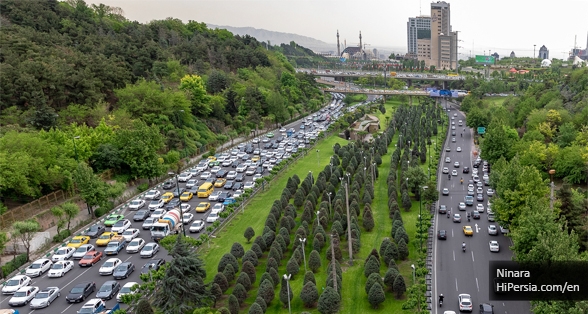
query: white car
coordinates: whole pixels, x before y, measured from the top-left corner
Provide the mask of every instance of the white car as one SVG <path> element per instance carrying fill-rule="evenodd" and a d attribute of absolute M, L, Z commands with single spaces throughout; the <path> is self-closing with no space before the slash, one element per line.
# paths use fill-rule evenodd
<path fill-rule="evenodd" d="M 74 263 L 73 261 L 56 261 L 52 266 L 48 273 L 48 277 L 53 278 L 62 277 L 71 270 L 73 269 Z"/>
<path fill-rule="evenodd" d="M 183 224 L 188 224 L 194 219 L 194 215 L 191 213 L 184 213 L 183 216 Z"/>
<path fill-rule="evenodd" d="M 498 235 L 498 230 L 496 226 L 497 225 L 489 225 L 488 228 L 488 234 L 491 235 Z"/>
<path fill-rule="evenodd" d="M 38 292 L 39 288 L 35 286 L 25 286 L 27 287 L 22 287 L 17 290 L 9 301 L 8 304 L 13 307 L 26 305 L 27 304 L 33 299 Z"/>
<path fill-rule="evenodd" d="M 112 275 L 114 271 L 114 269 L 122 263 L 121 259 L 115 258 L 110 258 L 100 267 L 99 272 L 100 275 Z"/>
<path fill-rule="evenodd" d="M 247 166 L 245 164 L 241 164 L 236 167 L 236 172 L 238 173 L 242 173 L 246 171 L 247 170 Z"/>
<path fill-rule="evenodd" d="M 205 180 L 211 177 L 211 173 L 207 171 L 205 171 L 206 172 L 202 172 L 200 175 L 200 178 L 204 180 Z"/>
<path fill-rule="evenodd" d="M 148 218 L 144 220 L 142 225 L 142 229 L 147 230 L 149 230 L 153 224 L 154 223 L 157 221 L 156 219 L 152 217 L 148 217 Z"/>
<path fill-rule="evenodd" d="M 442 173 L 447 174 L 449 173 L 449 171 L 448 167 L 444 167 L 442 170 Z"/>
<path fill-rule="evenodd" d="M 449 195 L 449 191 L 448 188 L 443 188 L 442 193 L 444 195 Z"/>
<path fill-rule="evenodd" d="M 132 240 L 136 238 L 140 235 L 140 231 L 138 229 L 132 228 L 128 228 L 130 229 L 125 230 L 122 235 L 125 239 L 127 242 L 131 242 Z"/>
<path fill-rule="evenodd" d="M 462 150 L 462 148 L 461 147 L 457 147 L 456 150 L 457 152 L 461 152 Z"/>
<path fill-rule="evenodd" d="M 472 175 L 477 175 L 479 171 L 478 170 L 477 168 L 473 168 L 472 171 Z"/>
<path fill-rule="evenodd" d="M 262 178 L 262 175 L 258 173 L 259 174 L 255 174 L 252 178 L 253 182 L 256 182 L 257 180 Z"/>
<path fill-rule="evenodd" d="M 204 229 L 205 225 L 205 223 L 201 220 L 197 220 L 193 222 L 189 228 L 189 231 L 192 233 L 199 232 Z"/>
<path fill-rule="evenodd" d="M 451 162 L 451 158 L 450 157 L 446 157 L 445 159 L 445 163 L 450 163 Z"/>
<path fill-rule="evenodd" d="M 461 167 L 460 166 L 460 163 L 457 161 L 454 162 L 454 167 L 457 168 Z"/>
<path fill-rule="evenodd" d="M 72 257 L 76 249 L 71 247 L 60 247 L 54 254 L 51 259 L 54 262 L 66 260 Z"/>
<path fill-rule="evenodd" d="M 138 252 L 145 246 L 146 242 L 141 238 L 136 238 L 132 240 L 131 240 L 129 244 L 126 247 L 126 252 L 129 253 L 136 253 Z"/>
<path fill-rule="evenodd" d="M 459 294 L 458 298 L 459 308 L 460 311 L 467 311 L 471 312 L 473 311 L 473 307 L 471 297 L 469 294 Z"/>
<path fill-rule="evenodd" d="M 223 169 L 219 166 L 214 166 L 210 171 L 211 174 L 215 174 L 219 171 Z"/>
<path fill-rule="evenodd" d="M 152 211 L 156 209 L 161 208 L 165 205 L 165 203 L 163 199 L 159 199 L 157 200 L 152 200 L 149 205 L 148 207 L 150 211 Z"/>
<path fill-rule="evenodd" d="M 212 213 L 219 213 L 223 211 L 224 209 L 224 205 L 222 203 L 218 203 L 214 205 L 211 210 Z"/>
<path fill-rule="evenodd" d="M 236 190 L 233 194 L 232 198 L 236 199 L 243 194 L 243 191 L 241 190 Z"/>
<path fill-rule="evenodd" d="M 178 181 L 181 182 L 186 182 L 191 179 L 192 175 L 190 172 L 184 172 L 178 176 Z"/>
<path fill-rule="evenodd" d="M 206 219 L 206 222 L 210 223 L 214 223 L 215 222 L 219 219 L 219 215 L 216 213 L 210 213 Z"/>
<path fill-rule="evenodd" d="M 86 253 L 95 249 L 94 245 L 90 244 L 85 244 L 76 249 L 72 256 L 75 259 L 82 259 L 86 254 Z"/>
<path fill-rule="evenodd" d="M 489 175 L 486 173 L 485 173 L 482 178 L 484 180 L 489 180 Z"/>
<path fill-rule="evenodd" d="M 457 176 L 458 174 L 457 170 L 452 170 L 452 176 Z"/>
<path fill-rule="evenodd" d="M 236 178 L 237 174 L 237 172 L 235 171 L 229 171 L 226 177 L 227 180 L 234 180 Z"/>
<path fill-rule="evenodd" d="M 458 206 L 459 210 L 462 211 L 466 210 L 466 206 L 464 202 L 460 202 Z"/>
<path fill-rule="evenodd" d="M 255 183 L 251 181 L 248 181 L 247 183 L 246 181 L 243 187 L 244 190 L 251 189 L 253 189 L 255 187 Z"/>
<path fill-rule="evenodd" d="M 161 192 L 157 190 L 151 190 L 147 192 L 144 197 L 146 199 L 156 199 L 160 197 L 161 196 Z"/>
<path fill-rule="evenodd" d="M 190 211 L 191 207 L 191 205 L 187 203 L 182 203 L 180 206 L 180 208 L 183 214 L 184 213 Z"/>
<path fill-rule="evenodd" d="M 57 287 L 49 287 L 39 291 L 35 296 L 29 303 L 30 309 L 39 309 L 47 307 L 60 296 L 60 289 Z"/>
<path fill-rule="evenodd" d="M 6 281 L 2 289 L 2 294 L 7 295 L 11 295 L 13 294 L 18 290 L 23 287 L 25 287 L 31 284 L 31 278 L 25 275 L 18 275 L 13 277 Z"/>
<path fill-rule="evenodd" d="M 212 193 L 211 193 L 208 199 L 210 201 L 217 201 L 219 196 L 220 196 L 221 193 L 222 195 L 222 191 L 216 191 Z"/>
<path fill-rule="evenodd" d="M 207 169 L 208 168 L 208 164 L 206 162 L 202 162 L 200 163 L 196 166 L 196 170 L 200 171 L 201 172 Z"/>
<path fill-rule="evenodd" d="M 499 247 L 499 243 L 497 241 L 493 240 L 489 242 L 489 248 L 491 252 L 499 252 L 500 248 Z"/>
<path fill-rule="evenodd" d="M 144 246 L 140 253 L 141 258 L 150 258 L 154 256 L 159 250 L 159 244 L 158 244 L 154 242 L 150 242 Z"/>
<path fill-rule="evenodd" d="M 132 210 L 137 210 L 145 206 L 145 201 L 142 199 L 136 199 L 132 201 L 131 201 L 129 205 L 129 209 Z"/>
<path fill-rule="evenodd" d="M 111 232 L 115 232 L 121 234 L 129 228 L 131 227 L 131 223 L 128 219 L 124 219 L 117 222 L 112 226 L 111 231 Z"/>
<path fill-rule="evenodd" d="M 30 277 L 36 277 L 40 276 L 46 272 L 50 269 L 53 263 L 48 259 L 47 258 L 43 258 L 34 262 L 26 269 L 26 273 L 25 274 Z"/>
<path fill-rule="evenodd" d="M 477 204 L 476 206 L 476 210 L 481 213 L 482 212 L 484 212 L 484 205 L 482 204 Z"/>
<path fill-rule="evenodd" d="M 163 217 L 166 213 L 167 211 L 165 209 L 162 208 L 154 210 L 150 217 L 154 218 L 155 219 L 159 219 Z"/>
<path fill-rule="evenodd" d="M 137 286 L 140 285 L 136 282 L 127 282 L 122 287 L 116 297 L 117 302 L 122 302 L 122 297 L 123 295 L 132 294 L 137 293 L 131 289 L 133 287 L 137 285 Z"/>
<path fill-rule="evenodd" d="M 193 168 L 189 170 L 193 178 L 201 172 L 198 169 L 194 168 Z"/>
<path fill-rule="evenodd" d="M 490 188 L 488 188 L 486 194 L 487 192 L 487 196 L 493 196 L 494 194 L 494 190 Z"/>
<path fill-rule="evenodd" d="M 197 185 L 198 184 L 198 180 L 194 179 L 190 179 L 186 184 L 186 188 L 189 189 Z"/>

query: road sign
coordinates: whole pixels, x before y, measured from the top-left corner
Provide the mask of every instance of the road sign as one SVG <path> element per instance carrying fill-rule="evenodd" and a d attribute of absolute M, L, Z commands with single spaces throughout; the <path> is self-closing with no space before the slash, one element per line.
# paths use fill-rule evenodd
<path fill-rule="evenodd" d="M 476 55 L 475 58 L 475 62 L 478 64 L 495 64 L 495 58 L 494 56 Z"/>
<path fill-rule="evenodd" d="M 484 127 L 478 127 L 477 129 L 477 133 L 480 134 L 485 134 L 486 128 Z"/>

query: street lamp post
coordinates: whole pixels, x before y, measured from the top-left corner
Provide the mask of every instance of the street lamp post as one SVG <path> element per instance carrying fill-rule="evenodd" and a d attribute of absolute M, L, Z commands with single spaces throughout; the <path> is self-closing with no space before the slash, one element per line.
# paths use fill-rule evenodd
<path fill-rule="evenodd" d="M 178 197 L 178 198 L 180 197 L 179 188 L 178 177 L 176 173 L 174 172 L 168 172 L 168 175 L 172 175 L 175 176 L 176 186 Z M 184 221 L 184 216 L 182 211 L 180 207 L 181 224 L 182 223 L 183 236 L 186 237 Z"/>
<path fill-rule="evenodd" d="M 413 284 L 417 283 L 416 282 L 416 268 L 414 264 L 412 264 L 411 267 L 413 271 Z"/>
<path fill-rule="evenodd" d="M 74 150 L 76 162 L 79 162 L 77 150 L 76 142 L 75 140 L 80 138 L 80 136 L 76 136 L 72 138 L 72 139 L 74 146 Z"/>
<path fill-rule="evenodd" d="M 302 245 L 302 249 L 303 253 L 304 262 L 305 274 L 307 270 L 306 265 L 305 250 L 305 246 L 306 238 L 301 238 L 299 239 Z M 317 224 L 320 224 L 320 221 L 318 219 L 318 211 L 317 213 Z"/>
<path fill-rule="evenodd" d="M 331 198 L 332 192 L 328 192 L 328 195 L 327 193 L 329 200 L 329 212 L 332 213 L 332 207 Z M 318 215 L 317 216 L 318 218 Z"/>
<path fill-rule="evenodd" d="M 376 162 L 372 163 L 372 187 L 374 187 L 374 182 L 376 174 L 376 163 L 374 163 Z"/>
<path fill-rule="evenodd" d="M 310 177 L 311 175 L 311 181 L 313 185 L 314 183 L 314 179 L 313 178 L 312 171 L 309 171 Z"/>
<path fill-rule="evenodd" d="M 290 293 L 289 288 L 289 281 L 291 277 L 291 274 L 284 274 L 283 277 L 286 281 L 287 285 L 287 294 L 288 302 L 289 314 L 291 314 L 290 296 L 289 293 Z"/>

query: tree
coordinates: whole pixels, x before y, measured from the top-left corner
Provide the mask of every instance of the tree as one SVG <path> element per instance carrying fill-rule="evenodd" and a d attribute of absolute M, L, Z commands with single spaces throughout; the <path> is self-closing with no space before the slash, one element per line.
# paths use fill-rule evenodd
<path fill-rule="evenodd" d="M 312 250 L 309 256 L 308 267 L 313 271 L 311 272 L 315 273 L 320 269 L 321 265 L 321 260 L 320 255 L 317 250 Z"/>
<path fill-rule="evenodd" d="M 316 286 L 313 282 L 309 281 L 310 282 L 305 283 L 300 293 L 300 297 L 306 307 L 309 308 L 313 307 L 318 300 L 319 298 L 318 291 Z"/>
<path fill-rule="evenodd" d="M 30 260 L 30 251 L 31 243 L 32 239 L 36 236 L 36 233 L 40 231 L 40 224 L 33 218 L 28 220 L 22 221 L 18 221 L 14 222 L 12 226 L 13 230 L 13 236 L 21 241 L 26 250 L 27 258 L 27 262 L 31 261 Z"/>
<path fill-rule="evenodd" d="M 73 218 L 74 218 L 79 214 L 80 210 L 78 206 L 74 203 L 70 202 L 66 202 L 61 205 L 61 207 L 64 213 L 66 221 L 67 221 L 67 230 L 71 230 L 70 227 L 71 222 Z"/>
<path fill-rule="evenodd" d="M 264 312 L 264 311 L 261 306 L 257 303 L 255 303 L 257 302 L 253 303 L 249 309 L 248 314 L 263 314 Z"/>
<path fill-rule="evenodd" d="M 56 224 L 57 230 L 57 234 L 59 235 L 61 230 L 65 225 L 65 220 L 64 222 L 63 217 L 65 214 L 63 210 L 60 206 L 55 206 L 50 209 L 53 216 L 57 218 L 58 220 Z M 4 250 L 0 251 L 3 252 L 3 251 Z"/>
<path fill-rule="evenodd" d="M 243 246 L 239 243 L 238 242 L 234 242 L 230 251 L 231 254 L 237 259 L 238 259 L 242 258 L 244 254 L 244 250 Z"/>
<path fill-rule="evenodd" d="M 322 314 L 334 314 L 338 312 L 340 307 L 340 297 L 338 293 L 331 286 L 327 286 L 323 291 L 318 301 L 318 305 L 317 310 Z"/>
<path fill-rule="evenodd" d="M 380 266 L 379 262 L 376 258 L 375 256 L 370 256 L 364 267 L 364 273 L 365 277 L 369 277 L 372 273 L 377 273 L 379 276 L 379 270 Z"/>
<path fill-rule="evenodd" d="M 226 277 L 222 272 L 218 272 L 215 276 L 213 280 L 213 283 L 221 288 L 222 292 L 224 292 L 228 289 L 229 285 L 228 281 Z"/>
<path fill-rule="evenodd" d="M 395 294 L 397 299 L 401 297 L 404 293 L 406 290 L 406 285 L 404 279 L 402 275 L 398 275 L 394 281 L 393 286 L 393 290 Z"/>
<path fill-rule="evenodd" d="M 237 280 L 237 284 L 241 284 L 247 291 L 251 289 L 251 282 L 248 275 L 246 273 L 242 272 L 241 272 Z"/>
<path fill-rule="evenodd" d="M 222 297 L 223 291 L 220 286 L 217 283 L 213 283 L 211 287 L 211 293 L 214 298 L 213 307 L 215 307 L 216 306 L 216 302 L 220 300 Z"/>
<path fill-rule="evenodd" d="M 237 299 L 238 301 L 241 306 L 247 297 L 247 291 L 243 285 L 239 283 L 237 283 L 234 288 L 232 292 L 232 296 L 233 294 Z"/>
<path fill-rule="evenodd" d="M 264 299 L 258 296 L 255 301 L 255 303 L 259 305 L 264 313 L 266 312 L 267 308 L 266 301 L 265 303 Z"/>
<path fill-rule="evenodd" d="M 492 164 L 502 157 L 510 159 L 510 148 L 513 144 L 511 140 L 505 130 L 504 121 L 494 121 L 490 123 L 490 124 L 484 138 L 480 146 L 482 153 L 481 157 L 486 160 L 491 164 Z"/>
<path fill-rule="evenodd" d="M 186 75 L 181 79 L 179 88 L 184 91 L 188 92 L 190 96 L 191 105 L 193 114 L 202 117 L 206 117 L 212 112 L 212 108 L 209 103 L 209 97 L 206 93 L 204 86 L 203 81 L 201 77 L 197 75 Z"/>
<path fill-rule="evenodd" d="M 154 314 L 154 312 L 148 300 L 144 298 L 141 298 L 137 304 L 136 313 L 139 314 Z"/>
<path fill-rule="evenodd" d="M 375 224 L 373 216 L 372 211 L 368 209 L 367 208 L 364 212 L 363 219 L 363 225 L 366 230 L 367 231 L 371 231 L 375 226 Z"/>
<path fill-rule="evenodd" d="M 83 163 L 79 163 L 77 169 L 74 171 L 73 176 L 74 181 L 79 192 L 80 197 L 86 202 L 89 214 L 93 214 L 93 208 L 96 206 L 105 206 L 112 195 L 109 194 L 109 186 L 94 174 L 92 168 Z"/>
<path fill-rule="evenodd" d="M 281 282 L 281 286 L 279 295 L 280 299 L 280 300 L 284 305 L 286 307 L 288 306 L 289 302 L 291 302 L 293 297 L 293 293 L 291 287 L 290 289 L 289 284 L 286 279 L 282 277 Z"/>
<path fill-rule="evenodd" d="M 170 253 L 173 258 L 166 269 L 165 276 L 158 285 L 160 287 L 154 297 L 153 305 L 157 308 L 166 313 L 183 313 L 196 307 L 202 307 L 207 306 L 212 303 L 213 298 L 208 288 L 209 284 L 204 284 L 206 273 L 203 267 L 204 265 L 202 261 L 196 253 L 188 246 L 187 242 L 182 241 L 182 237 L 178 237 L 178 241 L 176 245 Z"/>
<path fill-rule="evenodd" d="M 404 238 L 400 238 L 398 241 L 398 248 L 399 258 L 403 260 L 405 260 L 407 259 L 409 254 L 409 250 L 406 243 Z"/>
<path fill-rule="evenodd" d="M 407 190 L 403 190 L 402 193 L 402 206 L 405 210 L 406 211 L 410 211 L 410 209 L 412 205 L 412 203 Z"/>
<path fill-rule="evenodd" d="M 307 282 L 311 282 L 316 285 L 316 280 L 312 271 L 307 271 L 305 274 L 303 284 L 306 284 Z"/>
<path fill-rule="evenodd" d="M 255 232 L 253 228 L 248 226 L 244 233 L 244 237 L 247 239 L 247 243 L 249 243 L 251 238 L 253 238 L 255 236 Z"/>
<path fill-rule="evenodd" d="M 239 314 L 240 306 L 239 302 L 238 300 L 234 294 L 231 294 L 228 299 L 228 307 L 231 314 Z"/>
<path fill-rule="evenodd" d="M 293 276 L 294 276 L 299 272 L 300 268 L 298 263 L 295 258 L 290 258 L 290 259 L 287 264 L 286 268 L 287 272 Z"/>
<path fill-rule="evenodd" d="M 386 272 L 384 279 L 384 282 L 389 289 L 391 290 L 393 289 L 393 285 L 396 278 L 399 274 L 399 271 L 396 269 L 392 267 L 390 267 Z"/>
<path fill-rule="evenodd" d="M 243 263 L 247 261 L 251 262 L 254 266 L 257 266 L 258 264 L 258 259 L 257 255 L 254 251 L 250 250 L 248 250 L 245 254 L 242 259 Z"/>
<path fill-rule="evenodd" d="M 222 272 L 225 268 L 227 264 L 231 264 L 233 267 L 233 269 L 239 269 L 239 265 L 237 260 L 233 255 L 229 253 L 225 253 L 219 262 L 218 266 L 217 271 Z"/>
<path fill-rule="evenodd" d="M 233 267 L 233 265 L 229 263 L 230 264 L 227 264 L 222 272 L 222 273 L 225 277 L 228 283 L 232 282 L 235 279 L 236 271 Z"/>
<path fill-rule="evenodd" d="M 368 300 L 372 306 L 374 308 L 378 308 L 379 305 L 385 301 L 385 294 L 382 287 L 379 283 L 375 283 L 371 288 L 368 294 Z"/>
<path fill-rule="evenodd" d="M 256 282 L 256 272 L 255 268 L 251 262 L 247 261 L 245 261 L 242 266 L 242 272 L 245 272 L 249 277 L 252 284 Z"/>
<path fill-rule="evenodd" d="M 260 285 L 258 291 L 258 296 L 262 297 L 266 303 L 267 304 L 269 305 L 274 298 L 275 296 L 274 290 L 274 286 L 270 281 L 266 279 Z"/>

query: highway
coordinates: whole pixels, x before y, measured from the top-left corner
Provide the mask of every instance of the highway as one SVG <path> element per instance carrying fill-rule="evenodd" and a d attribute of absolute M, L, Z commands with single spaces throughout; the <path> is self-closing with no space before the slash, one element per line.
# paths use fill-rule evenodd
<path fill-rule="evenodd" d="M 488 272 L 490 260 L 511 260 L 513 254 L 508 247 L 512 245 L 511 239 L 500 233 L 499 223 L 487 221 L 487 202 L 493 198 L 487 195 L 488 186 L 483 186 L 484 201 L 478 202 L 475 195 L 473 206 L 467 206 L 465 211 L 459 211 L 459 203 L 464 201 L 467 191 L 468 180 L 472 180 L 473 176 L 472 171 L 475 158 L 473 154 L 475 147 L 473 141 L 473 130 L 465 126 L 465 116 L 454 108 L 446 112 L 449 116 L 450 125 L 455 122 L 455 130 L 449 129 L 449 133 L 441 157 L 438 181 L 440 192 L 445 188 L 449 188 L 449 195 L 439 194 L 439 205 L 444 205 L 451 210 L 451 218 L 447 218 L 447 214 L 440 214 L 437 207 L 435 213 L 435 236 L 433 250 L 433 270 L 434 276 L 432 312 L 441 314 L 445 311 L 454 311 L 459 314 L 458 294 L 470 294 L 473 302 L 473 312 L 479 313 L 479 307 L 481 303 L 489 303 L 494 305 L 494 313 L 500 314 L 513 313 L 530 313 L 530 303 L 525 301 L 489 301 L 490 282 Z M 471 212 L 475 209 L 477 204 L 484 204 L 484 211 L 479 219 L 472 219 L 468 222 L 466 212 Z M 498 241 L 500 248 L 500 252 L 490 252 L 489 243 L 492 239 Z M 474 232 L 473 236 L 465 236 L 462 227 L 467 225 L 472 226 Z M 457 169 L 457 176 L 452 176 L 449 180 L 447 174 L 440 173 L 443 167 L 447 167 L 450 173 Z M 492 224 L 498 228 L 498 235 L 489 235 L 487 227 Z M 447 240 L 439 240 L 436 233 L 440 230 L 447 231 Z M 461 223 L 453 222 L 453 216 L 456 212 L 461 214 Z M 444 294 L 443 306 L 439 308 L 438 299 L 439 294 Z M 464 165 L 470 167 L 470 173 L 462 173 Z M 466 252 L 462 251 L 462 242 L 466 242 Z M 455 160 L 460 163 L 459 169 L 454 167 Z M 481 179 L 483 174 L 481 164 L 479 170 Z M 463 120 L 463 127 L 458 125 L 459 120 Z M 450 163 L 445 162 L 446 157 L 450 157 Z M 462 151 L 457 153 L 457 147 L 461 147 Z M 460 182 L 462 176 L 464 180 L 463 186 Z M 451 151 L 445 151 L 448 145 Z M 455 131 L 455 136 L 450 133 Z M 456 142 L 451 142 L 454 137 Z"/>
<path fill-rule="evenodd" d="M 372 71 L 350 70 L 324 70 L 306 69 L 300 68 L 295 71 L 325 77 L 373 77 L 384 76 L 384 71 Z M 443 81 L 451 81 L 464 80 L 465 76 L 459 75 L 433 74 L 418 72 L 397 72 L 393 70 L 389 70 L 387 75 L 388 77 L 390 72 L 396 72 L 395 78 L 399 79 L 418 80 Z"/>

